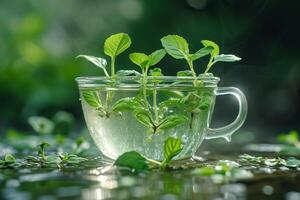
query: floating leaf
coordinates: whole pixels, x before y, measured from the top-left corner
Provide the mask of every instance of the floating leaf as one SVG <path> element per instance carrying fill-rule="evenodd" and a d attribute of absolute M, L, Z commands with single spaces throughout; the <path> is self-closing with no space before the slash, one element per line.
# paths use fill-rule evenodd
<path fill-rule="evenodd" d="M 121 167 L 127 167 L 134 171 L 134 172 L 138 172 L 145 171 L 149 170 L 149 166 L 145 158 L 135 151 L 129 151 L 131 152 L 127 152 L 119 156 L 115 162 L 114 165 Z"/>
<path fill-rule="evenodd" d="M 17 162 L 16 161 L 16 159 L 14 158 L 15 157 L 10 154 L 6 154 L 4 159 L 5 163 L 10 164 Z"/>

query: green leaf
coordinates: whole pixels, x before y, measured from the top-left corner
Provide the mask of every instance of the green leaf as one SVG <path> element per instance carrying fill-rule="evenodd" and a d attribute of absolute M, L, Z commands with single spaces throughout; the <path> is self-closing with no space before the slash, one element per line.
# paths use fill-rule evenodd
<path fill-rule="evenodd" d="M 177 138 L 172 137 L 168 137 L 165 141 L 164 148 L 164 159 L 161 165 L 161 169 L 166 169 L 166 168 L 172 159 L 180 153 L 183 149 L 183 144 L 181 140 Z"/>
<path fill-rule="evenodd" d="M 35 132 L 39 133 L 40 134 L 51 134 L 53 131 L 55 127 L 54 123 L 50 120 L 44 117 L 36 116 L 32 116 L 28 118 L 28 122 Z"/>
<path fill-rule="evenodd" d="M 91 106 L 95 108 L 103 107 L 102 106 L 101 99 L 99 97 L 97 92 L 95 91 L 83 91 L 82 94 L 83 97 L 86 102 Z"/>
<path fill-rule="evenodd" d="M 134 171 L 134 172 L 138 172 L 145 171 L 149 170 L 149 166 L 145 158 L 135 151 L 129 151 L 131 152 L 127 152 L 119 156 L 115 162 L 114 165 L 121 167 L 127 167 Z"/>
<path fill-rule="evenodd" d="M 151 70 L 150 69 L 149 75 L 152 76 L 158 77 L 163 76 L 162 71 L 160 68 L 155 68 Z"/>
<path fill-rule="evenodd" d="M 219 55 L 220 50 L 218 45 L 214 42 L 209 40 L 202 40 L 201 43 L 206 47 L 212 47 L 213 49 L 210 53 L 212 58 L 218 55 Z"/>
<path fill-rule="evenodd" d="M 4 159 L 5 163 L 9 164 L 17 162 L 16 161 L 16 159 L 14 158 L 15 157 L 10 154 L 6 154 Z"/>
<path fill-rule="evenodd" d="M 294 131 L 291 131 L 287 134 L 279 134 L 278 138 L 277 138 L 279 142 L 290 144 L 294 145 L 295 144 L 299 142 L 298 133 L 299 132 L 292 130 Z"/>
<path fill-rule="evenodd" d="M 140 103 L 134 98 L 132 97 L 127 97 L 125 98 L 119 99 L 113 106 L 113 111 L 117 112 L 120 111 L 134 110 L 141 107 Z"/>
<path fill-rule="evenodd" d="M 222 55 L 218 55 L 214 57 L 214 62 L 234 62 L 239 61 L 242 59 L 236 56 L 231 54 L 226 54 L 226 55 L 224 54 L 220 54 Z"/>
<path fill-rule="evenodd" d="M 131 44 L 131 40 L 128 34 L 124 33 L 118 33 L 113 35 L 112 35 L 105 40 L 104 47 L 104 53 L 112 58 L 114 58 L 124 51 L 129 48 Z"/>
<path fill-rule="evenodd" d="M 147 110 L 143 109 L 137 109 L 133 111 L 134 117 L 141 123 L 147 127 L 152 128 L 153 124 L 153 121 L 151 117 L 151 113 Z"/>
<path fill-rule="evenodd" d="M 107 77 L 108 76 L 110 75 L 107 72 L 105 67 L 107 66 L 107 62 L 106 59 L 98 57 L 85 55 L 79 55 L 75 58 L 84 58 L 89 61 L 91 62 L 102 69 Z"/>
<path fill-rule="evenodd" d="M 138 72 L 134 70 L 120 70 L 116 72 L 116 75 L 119 76 L 138 76 L 142 75 Z"/>
<path fill-rule="evenodd" d="M 182 37 L 177 35 L 170 35 L 163 37 L 161 40 L 162 46 L 165 48 L 166 52 L 174 58 L 179 59 L 188 59 L 189 53 L 189 49 L 187 41 Z"/>
<path fill-rule="evenodd" d="M 151 66 L 155 65 L 160 62 L 165 55 L 166 55 L 166 51 L 164 49 L 160 49 L 160 50 L 155 51 L 149 55 L 149 65 Z"/>
<path fill-rule="evenodd" d="M 135 52 L 136 53 L 131 53 L 129 56 L 130 60 L 135 64 L 139 66 L 142 70 L 143 71 L 148 68 L 149 64 L 149 56 L 143 53 L 139 53 Z"/>
<path fill-rule="evenodd" d="M 209 54 L 213 51 L 213 47 L 209 46 L 205 46 L 207 47 L 204 47 L 199 50 L 193 54 L 191 56 L 191 60 L 194 61 Z"/>
<path fill-rule="evenodd" d="M 176 115 L 170 115 L 163 119 L 164 120 L 160 123 L 159 128 L 159 129 L 163 129 L 162 130 L 174 127 L 178 125 L 180 125 L 186 122 L 187 120 L 188 122 L 188 118 L 187 117 L 183 115 L 178 114 Z"/>
<path fill-rule="evenodd" d="M 186 76 L 184 77 L 189 76 L 193 76 L 193 72 L 189 70 L 185 70 L 183 71 L 179 71 L 177 72 L 177 76 L 181 77 L 179 76 Z"/>
<path fill-rule="evenodd" d="M 300 160 L 297 159 L 292 157 L 293 158 L 288 158 L 290 159 L 286 160 L 286 163 L 284 165 L 288 167 L 296 167 L 300 166 Z"/>

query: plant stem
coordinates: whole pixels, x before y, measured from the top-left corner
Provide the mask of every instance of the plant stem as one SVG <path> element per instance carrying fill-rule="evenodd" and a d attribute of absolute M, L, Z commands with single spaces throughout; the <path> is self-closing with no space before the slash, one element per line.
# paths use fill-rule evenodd
<path fill-rule="evenodd" d="M 189 67 L 190 67 L 190 69 L 192 72 L 193 77 L 196 78 L 196 74 L 194 69 L 192 60 L 191 59 L 187 59 Z"/>
<path fill-rule="evenodd" d="M 115 74 L 115 57 L 111 57 L 111 76 L 114 76 Z"/>
<path fill-rule="evenodd" d="M 158 122 L 158 117 L 157 102 L 157 96 L 156 83 L 154 83 L 153 98 L 153 106 L 155 117 L 155 124 L 159 123 Z"/>
<path fill-rule="evenodd" d="M 152 159 L 146 158 L 145 158 L 147 161 L 153 164 L 160 166 L 162 163 L 158 161 Z"/>

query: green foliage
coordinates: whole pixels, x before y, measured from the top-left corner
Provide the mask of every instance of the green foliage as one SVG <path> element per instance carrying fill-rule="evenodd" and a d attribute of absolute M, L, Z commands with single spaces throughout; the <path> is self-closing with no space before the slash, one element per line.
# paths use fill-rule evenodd
<path fill-rule="evenodd" d="M 214 49 L 210 46 L 206 46 L 202 48 L 193 54 L 190 54 L 189 47 L 187 42 L 183 37 L 176 35 L 170 35 L 163 37 L 161 40 L 162 45 L 165 49 L 169 55 L 176 59 L 185 59 L 187 62 L 189 66 L 193 76 L 196 77 L 196 73 L 193 66 L 193 61 L 194 61 L 200 58 L 209 54 Z"/>
<path fill-rule="evenodd" d="M 30 124 L 34 131 L 40 134 L 48 134 L 52 133 L 55 127 L 54 123 L 50 120 L 44 117 L 37 116 L 33 116 L 28 118 L 28 123 Z"/>
<path fill-rule="evenodd" d="M 105 75 L 105 76 L 109 77 L 109 75 L 106 69 L 107 63 L 107 61 L 103 58 L 93 56 L 83 55 L 78 55 L 77 58 L 84 58 L 89 61 L 91 62 L 102 69 L 104 71 Z"/>
<path fill-rule="evenodd" d="M 83 94 L 82 95 L 84 99 L 89 105 L 93 107 L 98 108 L 102 107 L 102 103 L 101 100 L 98 95 L 97 92 L 93 91 L 85 91 L 81 93 Z"/>
<path fill-rule="evenodd" d="M 162 170 L 165 170 L 170 163 L 171 160 L 180 153 L 183 149 L 183 144 L 181 140 L 177 138 L 172 137 L 168 137 L 165 141 L 164 146 L 164 159 L 160 167 L 161 167 Z"/>
<path fill-rule="evenodd" d="M 121 167 L 125 167 L 129 168 L 134 172 L 140 172 L 149 170 L 149 166 L 146 159 L 137 152 L 135 151 L 129 151 L 131 152 L 127 152 L 118 157 L 117 159 L 114 163 L 114 165 Z"/>
<path fill-rule="evenodd" d="M 294 130 L 293 130 L 288 133 L 289 134 L 285 134 L 283 133 L 278 135 L 277 140 L 280 142 L 286 144 L 281 149 L 279 153 L 283 155 L 288 155 L 299 156 L 300 154 L 300 143 L 299 139 L 298 132 Z"/>
<path fill-rule="evenodd" d="M 211 68 L 216 62 L 234 62 L 239 61 L 242 59 L 234 55 L 230 54 L 223 54 L 219 55 L 220 51 L 220 50 L 219 46 L 215 43 L 211 41 L 207 40 L 202 40 L 201 42 L 205 47 L 209 47 L 213 48 L 213 49 L 210 54 L 210 59 L 206 69 L 204 73 L 208 73 L 208 72 Z"/>
<path fill-rule="evenodd" d="M 119 33 L 112 35 L 105 40 L 104 47 L 104 53 L 109 56 L 110 56 L 111 60 L 111 76 L 114 76 L 115 74 L 115 63 L 116 57 L 130 47 L 131 43 L 131 39 L 128 34 L 124 33 Z"/>
<path fill-rule="evenodd" d="M 164 49 L 160 49 L 160 50 L 155 51 L 149 55 L 147 55 L 143 53 L 137 53 L 139 52 L 131 53 L 129 56 L 129 57 L 132 62 L 140 67 L 144 76 L 147 76 L 148 70 L 150 66 L 153 66 L 160 62 L 162 58 L 166 55 L 166 53 Z"/>
<path fill-rule="evenodd" d="M 183 77 L 189 76 L 193 76 L 193 75 L 192 71 L 188 70 L 183 70 L 185 71 L 178 71 L 177 74 L 178 77 L 184 76 Z"/>

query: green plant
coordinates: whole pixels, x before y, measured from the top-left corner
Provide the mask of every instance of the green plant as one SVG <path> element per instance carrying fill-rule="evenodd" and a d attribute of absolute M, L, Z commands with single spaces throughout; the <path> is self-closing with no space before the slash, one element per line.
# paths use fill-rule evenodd
<path fill-rule="evenodd" d="M 189 45 L 183 37 L 176 35 L 169 35 L 162 38 L 161 42 L 164 49 L 157 50 L 148 55 L 144 53 L 136 52 L 129 54 L 129 59 L 141 69 L 141 73 L 131 70 L 122 70 L 115 73 L 115 58 L 131 46 L 131 40 L 127 33 L 119 33 L 111 36 L 105 40 L 104 47 L 104 53 L 111 57 L 111 75 L 107 72 L 106 67 L 107 63 L 105 59 L 91 56 L 83 55 L 78 56 L 86 59 L 93 63 L 102 69 L 111 82 L 107 83 L 110 86 L 114 86 L 118 77 L 123 76 L 133 76 L 140 77 L 138 82 L 142 85 L 140 93 L 134 97 L 125 97 L 114 101 L 114 91 L 106 91 L 106 99 L 102 100 L 97 90 L 86 90 L 82 91 L 82 96 L 88 105 L 94 108 L 98 111 L 100 117 L 121 116 L 123 112 L 131 112 L 137 121 L 149 129 L 147 132 L 150 136 L 157 133 L 162 133 L 167 129 L 173 128 L 186 122 L 190 119 L 190 128 L 192 129 L 194 122 L 195 115 L 199 113 L 199 109 L 205 110 L 209 107 L 211 100 L 211 91 L 205 92 L 199 89 L 202 85 L 201 80 L 197 80 L 198 76 L 194 68 L 194 61 L 210 54 L 210 58 L 205 72 L 201 76 L 209 77 L 214 75 L 207 73 L 216 62 L 233 62 L 241 59 L 231 54 L 220 54 L 219 46 L 214 42 L 207 40 L 202 40 L 203 47 L 194 53 L 190 53 Z M 163 80 L 162 70 L 157 67 L 151 70 L 149 68 L 158 64 L 164 57 L 167 53 L 175 59 L 183 59 L 187 61 L 190 70 L 181 71 L 176 74 L 179 76 L 191 76 L 195 79 L 193 83 L 198 89 L 187 94 L 187 95 L 176 98 L 170 98 L 159 103 L 157 99 L 158 92 L 157 88 Z M 178 113 L 171 114 L 164 111 L 172 107 L 182 111 Z M 190 113 L 190 117 L 185 116 L 187 112 Z M 152 103 L 148 100 L 152 97 Z M 179 81 L 174 83 L 179 85 Z"/>
<path fill-rule="evenodd" d="M 151 167 L 149 166 L 153 166 L 154 168 L 158 167 L 162 170 L 166 170 L 169 166 L 173 158 L 177 156 L 183 149 L 183 144 L 181 140 L 177 138 L 172 137 L 168 137 L 165 141 L 164 146 L 164 160 L 161 162 L 150 159 L 143 156 L 138 153 L 138 152 L 134 151 L 126 152 L 118 157 L 116 161 L 115 160 L 114 165 L 121 167 L 126 167 L 130 169 L 134 172 L 138 172 L 145 171 L 149 170 Z"/>

